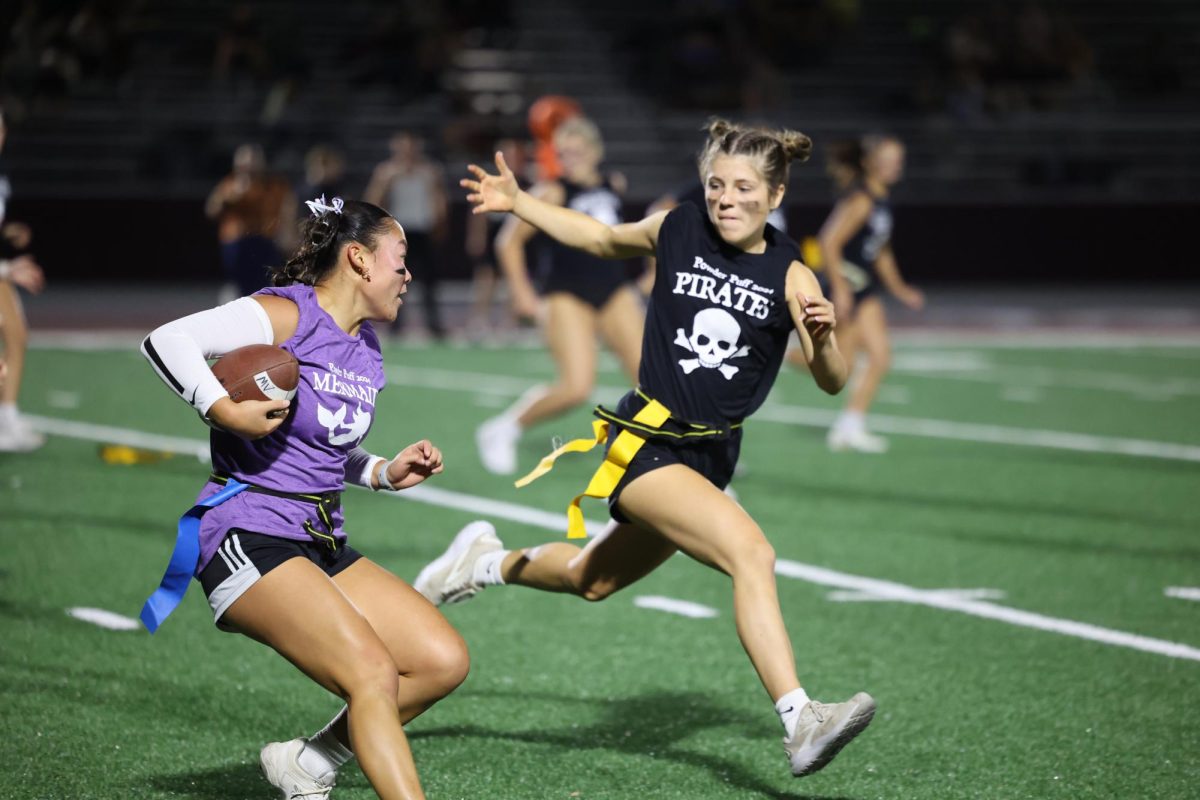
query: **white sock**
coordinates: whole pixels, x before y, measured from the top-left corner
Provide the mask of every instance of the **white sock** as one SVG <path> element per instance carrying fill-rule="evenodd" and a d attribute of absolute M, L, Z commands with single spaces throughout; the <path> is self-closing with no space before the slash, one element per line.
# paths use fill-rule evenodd
<path fill-rule="evenodd" d="M 775 704 L 775 708 L 780 717 L 782 723 L 789 738 L 794 735 L 800 712 L 811 701 L 804 688 L 798 688 L 782 696 Z"/>
<path fill-rule="evenodd" d="M 843 411 L 835 424 L 840 431 L 847 432 L 860 432 L 865 430 L 865 416 L 863 412 L 855 411 Z"/>
<path fill-rule="evenodd" d="M 17 407 L 15 403 L 0 403 L 0 425 L 11 426 L 16 423 L 18 415 Z"/>
<path fill-rule="evenodd" d="M 344 708 L 325 728 L 305 740 L 305 745 L 299 754 L 297 760 L 301 767 L 318 779 L 331 772 L 335 772 L 342 765 L 353 758 L 353 753 L 334 736 L 332 729 L 335 722 L 345 715 L 347 710 Z"/>
<path fill-rule="evenodd" d="M 480 557 L 473 566 L 472 582 L 480 586 L 487 586 L 504 585 L 505 581 L 502 574 L 502 564 L 505 558 L 511 551 L 505 550 L 500 550 L 487 553 Z"/>

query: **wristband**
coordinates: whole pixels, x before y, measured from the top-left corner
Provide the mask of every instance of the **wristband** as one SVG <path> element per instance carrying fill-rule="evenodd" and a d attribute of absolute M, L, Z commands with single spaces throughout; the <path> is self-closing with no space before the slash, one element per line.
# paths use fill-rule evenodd
<path fill-rule="evenodd" d="M 376 468 L 375 475 L 378 485 L 376 488 L 377 491 L 383 490 L 390 491 L 398 491 L 398 488 L 393 485 L 387 476 L 387 469 L 391 463 L 388 460 L 384 459 L 380 461 L 380 465 Z"/>

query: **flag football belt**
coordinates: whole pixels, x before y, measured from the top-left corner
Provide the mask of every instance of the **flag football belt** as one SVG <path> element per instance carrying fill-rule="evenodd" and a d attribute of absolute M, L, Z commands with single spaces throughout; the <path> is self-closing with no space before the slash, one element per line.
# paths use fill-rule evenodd
<path fill-rule="evenodd" d="M 262 494 L 309 503 L 315 505 L 319 522 L 324 526 L 324 531 L 318 530 L 310 519 L 304 520 L 303 529 L 315 542 L 325 544 L 330 550 L 337 551 L 337 541 L 333 534 L 335 528 L 332 516 L 340 507 L 341 491 L 333 491 L 317 494 L 286 492 L 252 484 L 246 484 L 248 492 Z M 230 480 L 230 476 L 213 472 L 209 480 L 223 486 Z"/>
<path fill-rule="evenodd" d="M 182 601 L 190 584 L 200 556 L 199 532 L 202 518 L 206 512 L 245 491 L 307 502 L 316 505 L 319 520 L 325 527 L 327 532 L 318 531 L 311 520 L 305 520 L 304 529 L 314 540 L 325 544 L 332 550 L 337 550 L 332 515 L 340 506 L 340 492 L 334 491 L 318 494 L 289 493 L 241 482 L 231 476 L 213 473 L 209 480 L 225 488 L 198 502 L 179 519 L 176 543 L 159 586 L 146 601 L 139 617 L 150 633 L 154 633 Z"/>
<path fill-rule="evenodd" d="M 597 405 L 593 413 L 599 418 L 593 422 L 593 437 L 576 439 L 561 446 L 543 458 L 535 469 L 514 484 L 520 489 L 550 471 L 558 457 L 566 453 L 584 453 L 608 441 L 611 425 L 616 424 L 621 430 L 609 447 L 604 460 L 592 477 L 584 492 L 574 498 L 568 508 L 568 538 L 583 538 L 587 535 L 580 503 L 584 497 L 603 499 L 610 497 L 641 447 L 650 439 L 678 444 L 724 440 L 742 426 L 741 422 L 720 426 L 690 422 L 673 417 L 670 410 L 638 388 L 635 393 L 647 403 L 629 420 Z"/>

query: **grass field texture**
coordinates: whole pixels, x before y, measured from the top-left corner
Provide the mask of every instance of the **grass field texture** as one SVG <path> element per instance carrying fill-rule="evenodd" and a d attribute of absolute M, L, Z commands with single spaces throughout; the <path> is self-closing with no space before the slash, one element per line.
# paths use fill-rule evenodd
<path fill-rule="evenodd" d="M 901 347 L 877 408 L 893 448 L 885 457 L 827 453 L 822 425 L 840 401 L 822 396 L 805 376 L 785 372 L 760 416 L 749 422 L 736 490 L 781 557 L 780 594 L 804 682 L 813 696 L 834 701 L 868 689 L 881 704 L 873 726 L 825 771 L 801 781 L 789 777 L 776 717 L 736 639 L 728 579 L 681 556 L 601 605 L 505 586 L 446 611 L 472 648 L 472 673 L 460 690 L 408 727 L 429 798 L 682 798 L 855 798 L 1195 798 L 1200 789 L 1200 603 L 1166 591 L 1200 586 L 1200 346 L 1021 347 L 947 341 Z M 165 566 L 179 516 L 204 480 L 208 465 L 184 453 L 154 464 L 115 466 L 96 457 L 99 444 L 151 433 L 178 451 L 204 443 L 207 429 L 156 380 L 131 343 L 126 349 L 49 347 L 31 351 L 22 405 L 54 434 L 40 452 L 0 456 L 0 748 L 6 768 L 0 791 L 4 798 L 270 798 L 273 790 L 257 775 L 260 745 L 314 731 L 339 703 L 259 644 L 216 630 L 197 586 L 159 633 L 107 630 L 67 616 L 69 607 L 95 607 L 134 617 Z M 389 378 L 367 448 L 384 454 L 425 436 L 444 448 L 448 469 L 413 499 L 348 490 L 345 503 L 351 540 L 362 552 L 410 581 L 463 524 L 481 515 L 493 520 L 509 547 L 561 537 L 542 512 L 559 515 L 590 474 L 596 458 L 576 456 L 521 492 L 480 468 L 474 450 L 473 427 L 552 371 L 539 350 L 385 349 Z M 532 467 L 555 439 L 583 435 L 590 419 L 585 408 L 529 433 L 521 447 L 521 467 Z M 715 608 L 716 617 L 695 619 L 635 605 L 642 596 L 664 596 Z M 334 798 L 374 797 L 355 766 L 346 768 Z M 623 391 L 623 378 L 607 364 L 596 394 L 609 402 Z M 588 519 L 604 520 L 603 505 L 590 504 Z"/>

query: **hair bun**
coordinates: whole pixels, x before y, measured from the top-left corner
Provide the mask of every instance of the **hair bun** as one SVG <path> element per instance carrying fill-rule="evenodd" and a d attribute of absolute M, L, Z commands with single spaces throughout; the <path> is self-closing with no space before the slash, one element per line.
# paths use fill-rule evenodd
<path fill-rule="evenodd" d="M 723 139 L 731 133 L 735 132 L 739 129 L 736 125 L 725 119 L 713 117 L 708 121 L 707 129 L 710 139 L 719 141 Z"/>
<path fill-rule="evenodd" d="M 782 130 L 779 136 L 788 160 L 795 160 L 801 162 L 807 161 L 812 151 L 812 140 L 805 134 L 790 130 Z"/>

